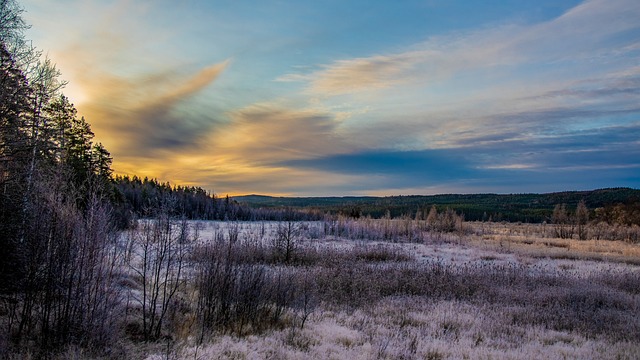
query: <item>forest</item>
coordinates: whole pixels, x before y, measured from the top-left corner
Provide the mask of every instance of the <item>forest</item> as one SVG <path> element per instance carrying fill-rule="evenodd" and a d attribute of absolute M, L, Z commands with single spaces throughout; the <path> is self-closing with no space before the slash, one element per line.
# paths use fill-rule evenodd
<path fill-rule="evenodd" d="M 239 202 L 258 208 L 267 208 L 289 207 L 301 209 L 311 209 L 327 213 L 354 216 L 370 216 L 376 218 L 384 217 L 388 211 L 391 217 L 407 216 L 415 217 L 417 213 L 426 214 L 433 204 L 441 211 L 450 208 L 462 215 L 468 221 L 501 221 L 539 223 L 551 221 L 555 205 L 564 204 L 570 208 L 575 209 L 581 200 L 592 211 L 592 220 L 596 217 L 601 221 L 631 225 L 640 225 L 640 190 L 628 188 L 613 188 L 588 191 L 572 191 L 542 194 L 449 194 L 425 196 L 353 197 L 276 197 L 253 195 L 233 197 Z"/>
<path fill-rule="evenodd" d="M 405 359 L 486 358 L 636 358 L 640 354 L 639 283 L 640 250 L 640 190 L 621 188 L 547 194 L 498 195 L 494 194 L 339 198 L 222 197 L 202 188 L 113 173 L 111 153 L 96 140 L 90 124 L 63 93 L 66 84 L 56 66 L 26 38 L 22 6 L 15 0 L 0 0 L 0 353 L 2 359 L 94 359 L 327 358 Z"/>

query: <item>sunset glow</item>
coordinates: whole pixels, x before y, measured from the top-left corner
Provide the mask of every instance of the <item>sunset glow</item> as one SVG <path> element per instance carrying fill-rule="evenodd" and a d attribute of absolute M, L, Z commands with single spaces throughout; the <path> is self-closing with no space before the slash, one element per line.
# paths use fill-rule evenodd
<path fill-rule="evenodd" d="M 640 4 L 635 0 L 516 1 L 490 5 L 483 2 L 453 1 L 271 1 L 249 2 L 221 1 L 184 1 L 24 0 L 25 20 L 33 26 L 26 35 L 56 63 L 69 84 L 65 92 L 91 124 L 97 141 L 102 142 L 114 157 L 113 168 L 117 173 L 153 177 L 174 183 L 200 186 L 219 194 L 258 194 L 304 196 L 335 195 L 381 195 L 492 192 L 502 193 L 541 192 L 629 186 L 640 188 Z"/>

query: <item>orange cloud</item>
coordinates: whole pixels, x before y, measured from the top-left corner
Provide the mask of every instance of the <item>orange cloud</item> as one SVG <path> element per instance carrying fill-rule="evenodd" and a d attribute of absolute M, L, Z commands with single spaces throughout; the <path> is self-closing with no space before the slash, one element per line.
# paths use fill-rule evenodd
<path fill-rule="evenodd" d="M 181 100 L 193 95 L 202 90 L 213 82 L 228 65 L 229 61 L 224 61 L 226 62 L 211 65 L 201 70 L 186 81 L 181 84 L 174 90 L 172 90 L 156 99 L 152 99 L 153 105 L 158 106 L 165 106 L 172 105 Z"/>
<path fill-rule="evenodd" d="M 329 153 L 338 153 L 346 151 L 349 147 L 346 142 L 338 133 L 339 122 L 330 114 L 306 109 L 301 110 L 289 109 L 267 104 L 257 104 L 227 114 L 232 121 L 226 127 L 219 129 L 212 141 L 217 149 L 233 155 L 259 162 L 274 161 L 323 156 Z"/>
<path fill-rule="evenodd" d="M 226 66 L 227 62 L 210 66 L 185 79 L 181 79 L 177 73 L 160 73 L 145 77 L 124 78 L 105 73 L 99 74 L 96 80 L 86 85 L 87 100 L 78 105 L 80 111 L 88 115 L 97 133 L 103 136 L 105 144 L 117 156 L 126 156 L 134 153 L 140 155 L 154 156 L 153 152 L 192 146 L 216 122 L 209 117 L 190 116 L 181 112 L 178 105 L 195 95 L 214 82 Z"/>
<path fill-rule="evenodd" d="M 137 157 L 134 153 L 121 159 L 118 170 L 122 173 L 156 176 L 179 183 L 197 185 L 235 195 L 259 191 L 279 195 L 288 195 L 306 192 L 315 185 L 327 187 L 337 187 L 362 181 L 359 176 L 329 174 L 320 170 L 300 169 L 282 165 L 282 161 L 320 157 L 350 151 L 350 147 L 339 131 L 340 122 L 329 114 L 309 109 L 291 109 L 273 104 L 264 103 L 249 106 L 226 114 L 228 122 L 214 126 L 190 147 L 174 151 L 157 152 L 154 157 Z"/>

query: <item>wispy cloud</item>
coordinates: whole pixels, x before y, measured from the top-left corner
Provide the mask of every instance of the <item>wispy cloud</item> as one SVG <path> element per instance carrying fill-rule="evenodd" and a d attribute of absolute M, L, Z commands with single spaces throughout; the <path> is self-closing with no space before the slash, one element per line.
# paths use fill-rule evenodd
<path fill-rule="evenodd" d="M 181 84 L 177 84 L 176 88 L 171 90 L 157 99 L 151 99 L 150 105 L 145 105 L 147 108 L 153 105 L 157 107 L 165 107 L 174 105 L 178 102 L 195 94 L 211 84 L 216 79 L 229 63 L 229 60 L 222 63 L 211 65 L 202 69 L 194 75 Z"/>
<path fill-rule="evenodd" d="M 362 178 L 355 174 L 332 174 L 324 170 L 291 165 L 285 162 L 306 159 L 323 157 L 351 151 L 351 146 L 338 132 L 339 121 L 329 114 L 309 109 L 292 109 L 273 103 L 259 103 L 223 114 L 225 121 L 207 130 L 188 147 L 175 151 L 155 152 L 145 159 L 135 155 L 124 158 L 118 170 L 124 173 L 148 173 L 182 183 L 197 184 L 213 189 L 221 188 L 233 194 L 255 192 L 255 186 L 258 181 L 263 192 L 284 195 L 303 193 L 329 194 L 329 189 L 343 186 L 340 191 Z M 317 190 L 318 182 L 322 183 L 323 190 Z"/>
<path fill-rule="evenodd" d="M 364 177 L 377 177 L 376 187 L 399 186 L 434 185 L 443 181 L 449 181 L 462 178 L 474 177 L 476 172 L 465 158 L 459 154 L 437 150 L 407 151 L 399 151 L 391 149 L 374 151 L 332 155 L 311 159 L 305 159 L 285 161 L 280 164 L 296 168 L 320 170 L 335 174 L 350 175 L 358 175 Z"/>
<path fill-rule="evenodd" d="M 149 27 L 143 19 L 149 18 L 153 3 L 124 1 L 105 3 L 97 1 L 83 2 L 71 1 L 66 8 L 49 3 L 42 3 L 44 16 L 35 18 L 36 26 L 41 26 L 56 18 L 59 46 L 48 53 L 61 69 L 65 78 L 70 80 L 70 84 L 65 91 L 77 105 L 81 114 L 87 116 L 99 140 L 104 143 L 114 156 L 116 167 L 128 158 L 155 158 L 164 153 L 194 146 L 214 125 L 223 121 L 222 117 L 201 104 L 193 107 L 193 99 L 211 85 L 228 68 L 229 60 L 207 65 L 196 65 L 184 61 L 177 52 L 168 58 L 160 48 L 175 49 L 175 43 L 170 41 L 175 35 L 177 29 Z M 70 8 L 75 8 L 80 15 L 63 22 L 58 20 Z"/>
<path fill-rule="evenodd" d="M 340 60 L 324 68 L 314 76 L 309 78 L 311 91 L 315 93 L 334 95 L 356 92 L 364 90 L 368 91 L 386 88 L 407 82 L 408 76 L 420 62 L 424 62 L 424 54 L 416 52 L 409 52 L 385 56 L 381 55 L 367 58 L 360 58 L 348 60 Z"/>
<path fill-rule="evenodd" d="M 253 160 L 260 163 L 271 162 L 275 159 L 284 160 L 306 158 L 310 158 L 347 151 L 350 147 L 344 138 L 340 136 L 337 130 L 339 122 L 329 114 L 309 109 L 292 109 L 272 104 L 265 103 L 252 105 L 229 113 L 230 122 L 213 134 L 212 142 L 216 148 L 243 158 Z"/>
<path fill-rule="evenodd" d="M 393 87 L 403 87 L 409 85 L 430 87 L 453 77 L 473 75 L 476 70 L 492 68 L 507 73 L 522 70 L 521 66 L 545 66 L 553 63 L 558 66 L 560 62 L 572 63 L 595 60 L 603 61 L 610 56 L 618 56 L 638 51 L 636 38 L 627 32 L 639 30 L 638 20 L 640 16 L 640 5 L 632 0 L 619 0 L 615 1 L 593 0 L 577 6 L 558 18 L 549 21 L 531 25 L 512 23 L 496 27 L 432 37 L 405 51 L 348 59 L 337 60 L 310 73 L 293 73 L 282 76 L 279 80 L 307 82 L 310 92 L 327 96 L 376 91 Z"/>
<path fill-rule="evenodd" d="M 177 73 L 154 74 L 152 78 L 123 78 L 110 74 L 101 74 L 102 81 L 96 81 L 86 88 L 94 95 L 79 105 L 80 111 L 91 114 L 94 127 L 102 133 L 107 135 L 105 142 L 113 148 L 116 155 L 138 154 L 151 156 L 154 151 L 170 150 L 174 151 L 180 148 L 192 146 L 216 124 L 221 121 L 210 114 L 185 112 L 179 105 L 197 95 L 199 91 L 212 84 L 219 74 L 225 69 L 226 63 L 212 65 L 184 79 Z"/>

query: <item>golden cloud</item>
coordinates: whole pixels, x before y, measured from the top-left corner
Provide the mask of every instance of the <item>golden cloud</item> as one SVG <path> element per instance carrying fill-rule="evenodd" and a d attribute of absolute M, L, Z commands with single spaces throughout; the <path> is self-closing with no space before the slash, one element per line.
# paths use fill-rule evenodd
<path fill-rule="evenodd" d="M 226 114 L 228 122 L 210 129 L 189 147 L 177 150 L 161 149 L 145 156 L 137 156 L 135 152 L 128 152 L 117 158 L 116 169 L 119 173 L 168 179 L 176 183 L 202 186 L 214 190 L 218 189 L 234 195 L 259 191 L 279 195 L 288 195 L 308 192 L 315 186 L 339 186 L 355 182 L 359 177 L 351 175 L 336 175 L 310 169 L 297 169 L 282 164 L 288 160 L 313 158 L 351 151 L 350 147 L 339 133 L 339 121 L 327 113 L 306 109 L 291 109 L 273 104 L 264 103 L 249 106 Z"/>
<path fill-rule="evenodd" d="M 360 58 L 338 61 L 327 67 L 311 80 L 310 88 L 315 93 L 342 94 L 365 90 L 380 89 L 404 82 L 406 79 L 406 74 L 411 71 L 420 60 L 418 54 L 413 52 L 408 52 L 386 56 L 375 56 L 367 58 Z"/>
<path fill-rule="evenodd" d="M 300 110 L 283 108 L 269 104 L 257 104 L 227 114 L 231 120 L 228 126 L 218 129 L 211 142 L 216 144 L 216 149 L 245 158 L 260 162 L 279 160 L 280 161 L 302 158 L 317 157 L 332 153 L 346 152 L 349 147 L 342 137 L 337 133 L 339 124 L 335 118 L 328 114 L 312 110 Z"/>

